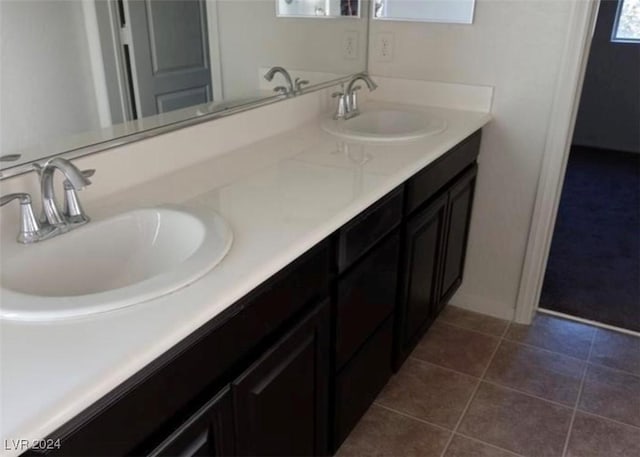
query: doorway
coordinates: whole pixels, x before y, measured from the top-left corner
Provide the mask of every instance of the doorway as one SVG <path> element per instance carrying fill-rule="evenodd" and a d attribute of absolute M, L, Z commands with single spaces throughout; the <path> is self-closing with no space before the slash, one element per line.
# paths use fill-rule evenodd
<path fill-rule="evenodd" d="M 539 304 L 540 309 L 640 333 L 640 82 L 640 0 L 601 0 L 581 94 L 573 138 Z"/>
<path fill-rule="evenodd" d="M 106 89 L 113 123 L 132 121 L 219 100 L 222 93 L 218 43 L 217 8 L 216 0 L 108 0 L 95 2 L 95 14 L 101 51 L 103 69 L 108 83 Z"/>

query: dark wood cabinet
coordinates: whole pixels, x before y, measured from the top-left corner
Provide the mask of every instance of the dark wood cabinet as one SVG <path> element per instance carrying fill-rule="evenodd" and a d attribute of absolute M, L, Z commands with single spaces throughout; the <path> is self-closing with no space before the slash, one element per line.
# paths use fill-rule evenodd
<path fill-rule="evenodd" d="M 327 452 L 328 391 L 329 373 L 329 306 L 325 301 L 270 348 L 264 355 L 232 383 L 237 440 L 236 445 L 237 455 L 248 456 L 300 456 L 323 455 Z"/>
<path fill-rule="evenodd" d="M 410 217 L 406 224 L 403 257 L 404 261 L 400 293 L 394 361 L 394 370 L 399 368 L 462 282 L 462 278 L 477 169 L 477 165 L 473 164 L 464 171 L 452 182 L 439 192 L 437 197 Z"/>
<path fill-rule="evenodd" d="M 462 282 L 463 273 L 471 216 L 477 171 L 477 165 L 473 165 L 460 177 L 456 181 L 449 192 L 448 203 L 447 225 L 446 232 L 447 236 L 443 259 L 442 285 L 440 291 L 438 312 L 442 309 Z"/>
<path fill-rule="evenodd" d="M 191 457 L 211 456 L 218 457 L 235 455 L 235 439 L 233 423 L 233 406 L 230 388 L 227 386 L 210 401 L 203 406 L 196 414 L 180 427 L 155 449 L 150 453 L 150 457 L 168 457 L 172 456 Z"/>
<path fill-rule="evenodd" d="M 412 217 L 406 224 L 403 257 L 402 279 L 399 294 L 399 302 L 395 368 L 397 369 L 406 358 L 434 317 L 434 311 L 437 306 L 439 295 L 438 286 L 445 235 L 447 206 L 447 197 L 446 193 Z"/>

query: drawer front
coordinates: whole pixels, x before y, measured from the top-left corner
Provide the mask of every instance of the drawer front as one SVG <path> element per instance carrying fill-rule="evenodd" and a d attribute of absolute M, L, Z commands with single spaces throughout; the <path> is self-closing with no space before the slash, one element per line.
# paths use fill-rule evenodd
<path fill-rule="evenodd" d="M 319 299 L 328 296 L 330 261 L 329 243 L 324 242 L 287 267 L 176 346 L 97 403 L 52 434 L 51 438 L 61 438 L 62 450 L 51 454 L 108 456 L 147 452 L 158 442 L 147 442 L 159 428 L 193 412 L 185 410 L 186 405 L 198 395 L 215 386 L 226 373 L 240 360 L 258 347 L 261 341 L 278 329 L 299 312 Z"/>
<path fill-rule="evenodd" d="M 399 231 L 396 232 L 374 249 L 344 277 L 339 280 L 338 287 L 336 330 L 336 365 L 339 370 L 375 330 L 393 311 L 396 303 L 396 292 L 400 242 Z"/>
<path fill-rule="evenodd" d="M 233 427 L 233 405 L 229 386 L 225 388 L 173 433 L 154 450 L 150 453 L 149 457 L 162 457 L 179 456 L 184 457 L 209 456 L 214 457 L 235 455 L 235 439 Z"/>
<path fill-rule="evenodd" d="M 338 263 L 338 268 L 341 273 L 351 265 L 387 234 L 400 224 L 402 214 L 404 190 L 402 185 L 384 197 L 340 229 L 339 234 Z"/>
<path fill-rule="evenodd" d="M 393 320 L 390 316 L 373 336 L 339 374 L 336 379 L 335 414 L 335 426 L 333 440 L 333 451 L 337 450 L 386 384 L 391 375 L 391 359 L 393 328 Z"/>
<path fill-rule="evenodd" d="M 479 130 L 452 149 L 436 161 L 425 168 L 408 181 L 407 188 L 407 214 L 412 212 L 439 192 L 452 178 L 456 176 L 472 163 L 476 161 L 479 151 L 481 136 L 481 131 Z"/>

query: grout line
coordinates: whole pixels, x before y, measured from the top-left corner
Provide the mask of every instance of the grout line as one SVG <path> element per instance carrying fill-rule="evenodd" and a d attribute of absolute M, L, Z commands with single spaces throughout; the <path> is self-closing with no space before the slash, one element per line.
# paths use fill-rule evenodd
<path fill-rule="evenodd" d="M 589 364 L 585 362 L 585 368 L 584 366 L 582 377 L 578 391 L 578 395 L 577 395 L 566 436 L 564 446 L 563 445 L 562 457 L 566 457 L 573 428 L 578 409 L 579 402 L 580 402 L 583 390 Z M 593 348 L 595 339 L 596 332 L 594 331 L 592 336 L 589 350 L 587 358 L 587 362 L 590 358 Z"/>
<path fill-rule="evenodd" d="M 518 344 L 530 348 L 566 357 L 570 358 L 574 360 L 601 367 L 614 371 L 640 377 L 640 374 L 631 371 L 610 366 L 591 360 L 592 350 L 590 346 L 590 351 L 585 359 L 564 353 L 550 349 L 519 341 L 510 339 L 504 336 L 503 341 L 513 344 Z M 597 332 L 597 328 L 592 335 L 592 341 L 595 342 L 595 337 Z"/>
<path fill-rule="evenodd" d="M 452 429 L 418 417 L 396 409 L 390 407 L 378 402 L 379 401 L 374 401 L 374 405 L 381 408 L 416 421 L 420 422 L 447 432 L 449 433 L 453 433 Z M 469 436 L 459 432 L 456 432 L 456 434 L 465 438 L 488 446 L 503 451 L 507 452 L 513 455 L 513 456 L 522 457 L 521 455 L 516 453 L 512 451 L 474 437 Z"/>
<path fill-rule="evenodd" d="M 623 375 L 631 376 L 636 378 L 640 378 L 640 373 L 636 373 L 621 369 L 612 367 L 595 362 L 591 361 L 586 361 L 587 365 L 590 365 L 599 368 L 615 372 L 616 374 Z"/>
<path fill-rule="evenodd" d="M 456 370 L 452 368 L 440 365 L 436 363 L 418 358 L 412 355 L 409 355 L 408 359 L 411 359 L 420 363 L 430 365 L 434 367 L 460 375 L 476 380 L 480 379 L 479 376 L 473 375 Z"/>
<path fill-rule="evenodd" d="M 444 447 L 439 457 L 444 457 L 453 440 L 453 439 L 459 428 L 474 399 L 475 398 L 485 376 L 503 340 L 503 336 L 497 339 L 497 343 L 477 383 L 477 384 L 460 415 L 451 435 Z"/>
<path fill-rule="evenodd" d="M 522 455 L 510 450 L 484 441 L 480 439 L 470 436 L 460 432 L 456 432 L 457 435 L 469 440 L 474 441 L 493 448 L 496 449 L 506 452 L 514 456 L 515 457 L 522 457 Z"/>
<path fill-rule="evenodd" d="M 578 408 L 577 411 L 578 412 L 582 414 L 591 416 L 602 420 L 605 421 L 611 422 L 621 426 L 628 427 L 638 430 L 640 430 L 640 426 L 634 425 L 604 416 L 594 413 L 582 410 Z"/>
<path fill-rule="evenodd" d="M 452 429 L 429 421 L 424 419 L 393 408 L 392 408 L 380 403 L 376 400 L 373 404 L 384 409 L 400 415 L 417 421 L 437 428 L 445 431 L 451 433 Z"/>
<path fill-rule="evenodd" d="M 573 410 L 573 406 L 569 404 L 563 403 L 536 395 L 529 392 L 508 386 L 485 378 L 480 381 L 490 385 L 506 390 L 521 394 L 544 402 L 552 404 L 555 406 L 563 407 L 564 409 Z"/>
<path fill-rule="evenodd" d="M 438 320 L 441 324 L 445 324 L 460 329 L 477 333 L 495 338 L 501 338 L 506 332 L 509 327 L 510 323 L 509 321 L 505 321 L 507 325 L 506 325 L 504 330 L 498 335 L 486 332 L 480 330 L 472 329 L 447 321 L 446 318 L 439 317 Z"/>
<path fill-rule="evenodd" d="M 508 338 L 509 337 L 504 337 L 503 340 L 510 343 L 514 343 L 519 344 L 526 347 L 538 349 L 543 351 L 561 355 L 566 357 L 585 362 L 589 360 L 586 358 L 582 358 L 554 350 L 539 346 L 524 342 Z M 592 337 L 593 338 L 595 334 L 595 331 Z"/>
<path fill-rule="evenodd" d="M 496 339 L 500 339 L 503 337 L 502 336 L 494 334 L 486 333 L 478 330 L 472 329 L 451 323 L 444 320 L 437 319 L 434 323 L 437 322 L 441 325 L 444 324 L 444 325 L 452 327 L 469 332 L 471 332 Z"/>
<path fill-rule="evenodd" d="M 506 326 L 501 335 L 500 336 L 501 340 L 506 338 L 506 336 L 509 330 L 514 323 L 514 321 L 509 321 Z"/>

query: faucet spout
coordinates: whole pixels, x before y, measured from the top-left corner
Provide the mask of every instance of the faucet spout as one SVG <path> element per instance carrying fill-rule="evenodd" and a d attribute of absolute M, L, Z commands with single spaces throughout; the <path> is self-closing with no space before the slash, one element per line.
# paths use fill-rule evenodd
<path fill-rule="evenodd" d="M 42 202 L 44 213 L 49 224 L 53 226 L 60 226 L 64 225 L 64 221 L 60 214 L 55 198 L 54 183 L 53 177 L 56 170 L 62 171 L 66 179 L 75 190 L 80 190 L 92 183 L 74 164 L 67 160 L 62 158 L 55 158 L 48 161 L 41 169 L 41 182 Z"/>
<path fill-rule="evenodd" d="M 351 80 L 347 86 L 345 93 L 348 94 L 352 94 L 355 83 L 360 80 L 364 81 L 369 91 L 373 91 L 378 87 L 376 83 L 365 73 L 361 73 L 354 76 Z"/>
<path fill-rule="evenodd" d="M 287 83 L 288 89 L 287 93 L 292 95 L 295 93 L 296 89 L 293 82 L 292 78 L 287 70 L 280 66 L 274 66 L 263 76 L 267 81 L 271 82 L 277 73 L 280 73 L 285 79 Z"/>

